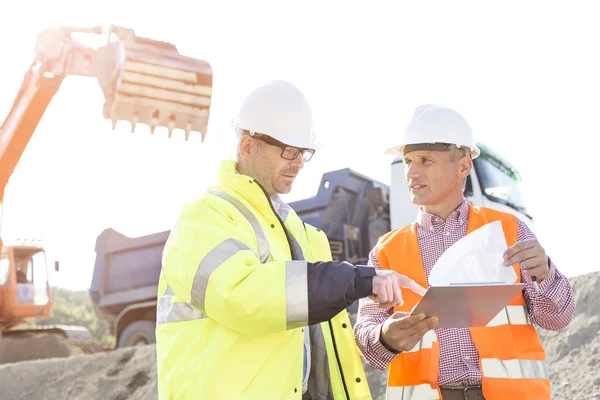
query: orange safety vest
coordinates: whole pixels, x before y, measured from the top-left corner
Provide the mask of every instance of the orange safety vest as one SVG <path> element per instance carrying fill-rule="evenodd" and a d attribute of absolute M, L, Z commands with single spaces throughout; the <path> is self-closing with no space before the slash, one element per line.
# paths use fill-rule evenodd
<path fill-rule="evenodd" d="M 479 367 L 482 374 L 482 389 L 486 400 L 505 399 L 550 399 L 550 383 L 545 358 L 545 353 L 537 332 L 530 319 L 523 295 L 519 293 L 486 327 L 468 328 L 479 353 Z M 439 368 L 439 344 L 434 330 L 430 330 L 414 348 L 397 356 L 388 366 L 388 378 L 387 399 L 442 399 L 438 382 Z M 412 224 L 382 236 L 375 250 L 381 268 L 394 270 L 414 280 L 422 286 L 428 287 L 416 233 L 416 224 Z M 516 216 L 487 208 L 473 206 L 469 203 L 469 216 L 467 234 L 493 221 L 501 221 L 508 247 L 517 242 L 518 224 Z M 410 290 L 402 288 L 403 305 L 394 307 L 395 311 L 410 312 L 419 301 L 421 297 Z M 519 265 L 512 266 L 517 274 L 516 284 L 520 281 L 521 274 Z"/>

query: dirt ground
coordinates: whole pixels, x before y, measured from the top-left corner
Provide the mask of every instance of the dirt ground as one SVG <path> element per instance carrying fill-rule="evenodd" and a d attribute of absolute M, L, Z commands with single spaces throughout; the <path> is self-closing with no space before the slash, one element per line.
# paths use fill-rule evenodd
<path fill-rule="evenodd" d="M 46 334 L 32 334 L 23 338 L 5 337 L 0 339 L 0 364 L 13 363 L 19 361 L 42 359 L 67 357 L 76 355 L 97 353 L 108 350 L 99 343 L 91 341 L 67 341 L 58 335 Z"/>
<path fill-rule="evenodd" d="M 4 400 L 59 400 L 74 399 L 97 400 L 152 400 L 157 399 L 155 346 L 150 345 L 88 355 L 77 355 L 65 358 L 45 359 L 0 365 L 0 397 Z"/>
<path fill-rule="evenodd" d="M 4 400 L 73 399 L 106 400 L 152 400 L 157 399 L 155 346 L 151 345 L 107 352 L 99 345 L 67 343 L 55 337 L 40 337 L 35 340 L 21 342 L 0 340 L 0 397 Z M 553 393 L 552 398 L 557 400 L 600 399 L 600 272 L 572 278 L 577 304 L 575 319 L 569 327 L 559 332 L 540 332 L 547 354 Z M 374 400 L 383 400 L 385 396 L 385 374 L 367 367 L 367 374 Z M 11 357 L 40 353 L 55 358 L 11 363 Z"/>
<path fill-rule="evenodd" d="M 576 312 L 573 322 L 565 329 L 559 332 L 539 331 L 546 351 L 553 393 L 553 399 L 600 399 L 600 272 L 590 274 L 584 275 L 572 279 L 576 302 Z"/>

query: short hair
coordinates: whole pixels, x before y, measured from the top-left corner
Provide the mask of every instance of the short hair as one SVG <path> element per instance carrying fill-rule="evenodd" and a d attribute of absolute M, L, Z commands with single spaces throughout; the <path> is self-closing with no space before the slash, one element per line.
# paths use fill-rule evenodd
<path fill-rule="evenodd" d="M 471 153 L 469 148 L 463 146 L 459 147 L 455 146 L 454 144 L 450 149 L 450 159 L 453 163 Z M 466 177 L 463 182 L 463 193 L 466 188 L 466 185 L 468 177 Z"/>
<path fill-rule="evenodd" d="M 450 159 L 453 163 L 454 162 L 466 156 L 468 148 L 463 146 L 459 147 L 455 146 L 452 146 L 450 150 Z"/>
<path fill-rule="evenodd" d="M 241 153 L 240 149 L 241 141 L 242 137 L 246 131 L 242 130 L 243 129 L 236 128 L 235 131 L 237 141 L 236 146 L 235 157 L 235 161 L 239 163 L 241 160 Z"/>

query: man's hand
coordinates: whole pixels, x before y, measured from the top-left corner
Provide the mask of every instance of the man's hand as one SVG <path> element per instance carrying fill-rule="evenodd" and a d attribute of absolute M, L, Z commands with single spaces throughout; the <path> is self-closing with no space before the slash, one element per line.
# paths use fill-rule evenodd
<path fill-rule="evenodd" d="M 402 287 L 407 288 L 422 296 L 426 293 L 426 289 L 421 286 L 411 279 L 394 271 L 388 270 L 377 270 L 372 282 L 373 290 L 373 294 L 369 298 L 379 304 L 379 308 L 389 308 L 398 305 L 402 305 L 403 303 L 402 295 L 400 289 Z"/>
<path fill-rule="evenodd" d="M 391 348 L 401 351 L 409 351 L 417 344 L 428 331 L 437 327 L 439 318 L 435 317 L 425 318 L 425 314 L 419 314 L 412 316 L 407 312 L 396 312 L 383 323 L 380 339 L 386 345 Z"/>
<path fill-rule="evenodd" d="M 511 266 L 515 264 L 519 264 L 524 274 L 530 277 L 535 276 L 538 282 L 543 280 L 547 275 L 549 271 L 548 258 L 545 251 L 537 240 L 533 239 L 518 242 L 507 250 L 504 254 L 505 264 L 507 266 Z"/>

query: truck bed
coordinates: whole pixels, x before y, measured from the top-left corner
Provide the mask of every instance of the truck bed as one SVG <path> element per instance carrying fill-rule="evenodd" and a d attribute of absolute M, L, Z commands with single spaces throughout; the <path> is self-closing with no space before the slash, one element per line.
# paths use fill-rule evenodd
<path fill-rule="evenodd" d="M 156 299 L 163 249 L 171 231 L 165 231 L 134 238 L 130 238 L 110 228 L 105 230 L 98 236 L 95 249 L 96 253 L 96 258 L 90 291 L 90 295 L 93 301 L 102 313 L 116 314 L 128 305 Z"/>

